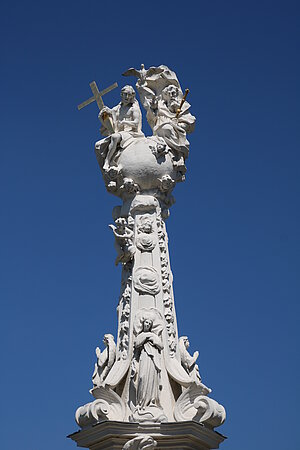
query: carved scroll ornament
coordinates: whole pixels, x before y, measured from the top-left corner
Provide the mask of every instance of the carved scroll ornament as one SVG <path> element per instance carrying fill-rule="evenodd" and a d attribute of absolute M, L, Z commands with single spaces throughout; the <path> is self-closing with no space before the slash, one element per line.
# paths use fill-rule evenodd
<path fill-rule="evenodd" d="M 206 396 L 207 390 L 206 386 L 193 384 L 189 388 L 185 389 L 176 402 L 174 412 L 175 420 L 179 422 L 192 420 L 200 423 L 204 423 L 212 428 L 220 425 L 225 421 L 226 415 L 224 407 L 212 399 Z"/>
<path fill-rule="evenodd" d="M 98 398 L 92 402 L 78 408 L 75 415 L 75 419 L 78 425 L 82 428 L 89 426 L 101 421 L 106 420 L 116 420 L 123 421 L 125 418 L 125 412 L 126 410 L 125 405 L 121 398 L 112 390 L 108 387 L 100 387 L 96 389 Z"/>

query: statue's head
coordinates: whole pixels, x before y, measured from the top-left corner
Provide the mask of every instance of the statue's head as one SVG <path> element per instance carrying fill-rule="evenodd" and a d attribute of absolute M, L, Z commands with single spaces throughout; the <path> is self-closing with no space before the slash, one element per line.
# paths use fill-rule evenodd
<path fill-rule="evenodd" d="M 162 90 L 162 97 L 167 103 L 178 98 L 179 90 L 177 86 L 173 85 L 169 85 Z"/>
<path fill-rule="evenodd" d="M 187 336 L 183 336 L 181 337 L 180 337 L 179 341 L 183 342 L 185 348 L 188 349 L 190 345 L 189 341 Z"/>
<path fill-rule="evenodd" d="M 135 100 L 135 92 L 132 86 L 128 85 L 125 85 L 121 90 L 121 100 L 123 104 L 127 105 L 132 104 Z"/>
<path fill-rule="evenodd" d="M 126 227 L 126 219 L 121 217 L 117 219 L 116 218 L 115 222 L 118 230 L 121 231 L 121 230 L 124 231 Z"/>
<path fill-rule="evenodd" d="M 153 321 L 149 318 L 145 318 L 143 322 L 143 331 L 147 332 L 150 331 L 151 331 L 153 325 Z"/>
<path fill-rule="evenodd" d="M 123 181 L 123 185 L 124 189 L 127 193 L 132 194 L 136 192 L 137 190 L 137 186 L 131 178 L 125 177 Z"/>
<path fill-rule="evenodd" d="M 171 175 L 166 174 L 164 175 L 163 175 L 160 181 L 161 181 L 161 190 L 163 191 L 167 191 L 171 189 L 174 185 L 175 184 L 174 180 L 169 176 Z"/>
<path fill-rule="evenodd" d="M 134 323 L 134 333 L 136 336 L 142 332 L 148 332 L 150 331 L 155 334 L 160 335 L 163 329 L 164 324 L 163 319 L 160 313 L 157 309 L 153 308 L 147 309 L 142 307 L 137 314 Z"/>
<path fill-rule="evenodd" d="M 103 338 L 103 343 L 106 345 L 110 344 L 109 343 L 114 341 L 114 336 L 111 334 L 105 334 Z"/>

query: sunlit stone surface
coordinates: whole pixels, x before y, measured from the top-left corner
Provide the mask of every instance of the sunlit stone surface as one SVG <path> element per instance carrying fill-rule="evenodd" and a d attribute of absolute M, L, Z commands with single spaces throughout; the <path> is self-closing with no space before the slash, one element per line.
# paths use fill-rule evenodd
<path fill-rule="evenodd" d="M 188 337 L 178 335 L 173 289 L 173 279 L 169 257 L 167 232 L 165 223 L 174 200 L 172 192 L 176 184 L 185 180 L 186 162 L 189 151 L 188 133 L 193 132 L 195 121 L 186 98 L 188 91 L 183 92 L 175 73 L 166 66 L 153 67 L 146 70 L 142 64 L 141 70 L 129 69 L 124 75 L 137 77 L 136 88 L 142 105 L 145 109 L 147 120 L 153 132 L 152 136 L 146 138 L 142 130 L 142 115 L 134 88 L 128 85 L 121 88 L 121 102 L 112 109 L 104 106 L 95 84 L 91 84 L 94 95 L 100 109 L 99 118 L 102 124 L 103 138 L 95 144 L 96 155 L 107 190 L 122 201 L 113 210 L 114 223 L 110 225 L 117 253 L 115 263 L 122 265 L 121 291 L 117 307 L 118 331 L 115 337 L 105 329 L 103 344 L 96 348 L 96 360 L 91 390 L 94 400 L 78 408 L 76 412 L 76 422 L 83 430 L 70 436 L 78 445 L 95 449 L 192 448 L 206 449 L 217 448 L 224 438 L 212 430 L 225 421 L 225 408 L 209 396 L 212 390 L 203 384 L 197 360 L 199 353 L 190 354 Z M 171 435 L 177 438 L 170 440 Z"/>

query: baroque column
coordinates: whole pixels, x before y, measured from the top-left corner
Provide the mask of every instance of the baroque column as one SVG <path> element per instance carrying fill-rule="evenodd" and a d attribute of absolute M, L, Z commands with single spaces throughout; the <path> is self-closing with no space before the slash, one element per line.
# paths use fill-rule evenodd
<path fill-rule="evenodd" d="M 81 430 L 69 436 L 80 446 L 96 450 L 105 449 L 209 449 L 218 448 L 224 437 L 213 430 L 225 421 L 225 408 L 209 396 L 211 389 L 202 383 L 197 361 L 198 353 L 190 354 L 188 337 L 178 335 L 173 289 L 173 282 L 168 247 L 168 238 L 165 223 L 174 200 L 172 192 L 177 183 L 184 181 L 186 169 L 185 163 L 189 152 L 189 144 L 186 135 L 194 130 L 195 118 L 190 112 L 190 105 L 186 99 L 188 91 L 183 92 L 175 73 L 166 66 L 152 67 L 146 70 L 143 64 L 140 70 L 129 69 L 123 75 L 137 77 L 136 88 L 153 134 L 146 138 L 142 131 L 142 115 L 134 88 L 128 84 L 121 89 L 121 102 L 113 108 L 105 107 L 95 84 L 91 83 L 92 91 L 100 109 L 101 132 L 104 138 L 95 144 L 95 151 L 107 191 L 121 199 L 121 204 L 113 209 L 114 224 L 110 224 L 117 253 L 115 264 L 122 264 L 121 292 L 117 308 L 118 326 L 116 341 L 112 334 L 105 334 L 103 340 L 104 350 L 96 349 L 96 360 L 90 392 L 95 399 L 76 410 L 76 421 Z"/>

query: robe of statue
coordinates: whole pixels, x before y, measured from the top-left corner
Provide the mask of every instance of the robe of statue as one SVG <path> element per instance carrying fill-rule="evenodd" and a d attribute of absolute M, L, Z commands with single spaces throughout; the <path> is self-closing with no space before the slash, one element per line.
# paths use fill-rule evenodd
<path fill-rule="evenodd" d="M 189 144 L 185 134 L 193 132 L 195 121 L 195 117 L 191 115 L 189 111 L 190 106 L 186 101 L 177 119 L 176 117 L 176 113 L 172 112 L 167 106 L 164 101 L 159 100 L 157 111 L 156 115 L 150 108 L 147 112 L 147 120 L 153 131 L 153 135 L 163 138 L 166 143 L 179 157 L 183 156 L 186 160 L 188 156 L 189 150 Z"/>
<path fill-rule="evenodd" d="M 140 351 L 137 387 L 137 406 L 140 408 L 145 408 L 151 404 L 154 405 L 159 406 L 160 375 L 161 371 L 161 351 L 163 347 L 161 340 L 157 335 L 151 332 L 142 332 L 137 336 L 135 344 L 136 348 L 139 353 Z"/>

